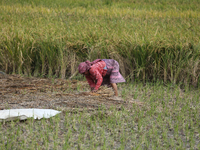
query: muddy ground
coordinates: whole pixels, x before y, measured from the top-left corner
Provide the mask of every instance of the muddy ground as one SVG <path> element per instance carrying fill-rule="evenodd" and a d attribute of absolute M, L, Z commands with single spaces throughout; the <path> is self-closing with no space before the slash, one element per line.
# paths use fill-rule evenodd
<path fill-rule="evenodd" d="M 25 77 L 18 75 L 0 75 L 0 110 L 7 109 L 34 108 L 52 109 L 61 110 L 81 110 L 85 109 L 89 110 L 93 110 L 97 109 L 102 106 L 106 108 L 113 106 L 118 108 L 125 107 L 131 107 L 133 103 L 139 105 L 143 104 L 132 99 L 128 99 L 117 98 L 113 97 L 114 94 L 112 89 L 107 87 L 101 87 L 98 93 L 90 93 L 89 88 L 87 81 L 82 81 L 61 79 L 45 78 Z"/>

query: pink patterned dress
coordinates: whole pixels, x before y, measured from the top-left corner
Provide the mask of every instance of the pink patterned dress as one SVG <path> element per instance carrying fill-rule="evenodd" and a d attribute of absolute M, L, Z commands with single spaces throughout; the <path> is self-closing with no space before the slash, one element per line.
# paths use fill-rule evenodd
<path fill-rule="evenodd" d="M 122 75 L 120 74 L 119 69 L 119 64 L 116 60 L 112 59 L 102 59 L 106 64 L 107 70 L 107 72 L 106 77 L 105 75 L 103 81 L 102 85 L 107 84 L 105 85 L 109 85 L 111 83 L 117 83 L 126 82 Z"/>

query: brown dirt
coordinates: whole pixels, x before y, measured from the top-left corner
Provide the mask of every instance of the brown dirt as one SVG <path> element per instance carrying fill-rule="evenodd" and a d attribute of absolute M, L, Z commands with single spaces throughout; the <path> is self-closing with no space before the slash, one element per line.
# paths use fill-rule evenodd
<path fill-rule="evenodd" d="M 131 100 L 123 100 L 125 99 L 118 100 L 113 98 L 113 92 L 111 88 L 102 87 L 97 93 L 93 93 L 89 92 L 89 87 L 86 81 L 69 80 L 61 79 L 42 78 L 28 77 L 23 77 L 19 75 L 0 75 L 0 109 L 8 109 L 31 108 L 36 108 L 64 110 L 78 110 L 80 111 L 87 108 L 87 110 L 94 110 L 98 108 L 103 105 L 107 108 L 112 106 L 116 107 L 120 109 L 121 106 L 126 107 L 132 106 L 133 102 L 138 105 L 142 105 L 142 103 Z"/>

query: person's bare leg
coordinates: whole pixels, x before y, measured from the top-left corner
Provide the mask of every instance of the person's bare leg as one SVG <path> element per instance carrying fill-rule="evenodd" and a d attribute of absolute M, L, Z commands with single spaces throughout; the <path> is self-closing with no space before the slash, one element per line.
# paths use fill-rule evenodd
<path fill-rule="evenodd" d="M 111 85 L 114 91 L 116 97 L 117 95 L 118 97 L 118 92 L 116 83 L 111 83 Z"/>

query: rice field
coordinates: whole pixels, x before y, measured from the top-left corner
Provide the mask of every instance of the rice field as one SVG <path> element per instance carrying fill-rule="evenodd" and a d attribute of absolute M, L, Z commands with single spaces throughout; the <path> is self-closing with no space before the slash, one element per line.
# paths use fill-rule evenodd
<path fill-rule="evenodd" d="M 0 149 L 124 149 L 200 149 L 200 97 L 199 93 L 200 77 L 200 4 L 199 0 L 93 0 L 45 0 L 0 0 L 0 70 L 10 74 L 19 74 L 23 76 L 46 77 L 66 79 L 75 74 L 79 63 L 86 60 L 93 60 L 99 58 L 116 59 L 120 65 L 120 71 L 128 82 L 124 84 L 119 84 L 119 94 L 125 101 L 131 99 L 144 103 L 143 107 L 132 104 L 128 109 L 124 107 L 118 108 L 113 107 L 109 109 L 102 105 L 98 110 L 90 111 L 86 109 L 82 111 L 78 109 L 65 111 L 53 118 L 38 120 L 29 119 L 24 121 L 13 121 L 0 123 Z M 67 94 L 79 91 L 79 89 L 68 89 Z M 76 75 L 73 79 L 83 80 L 82 76 Z M 27 91 L 23 91 L 25 96 Z"/>

